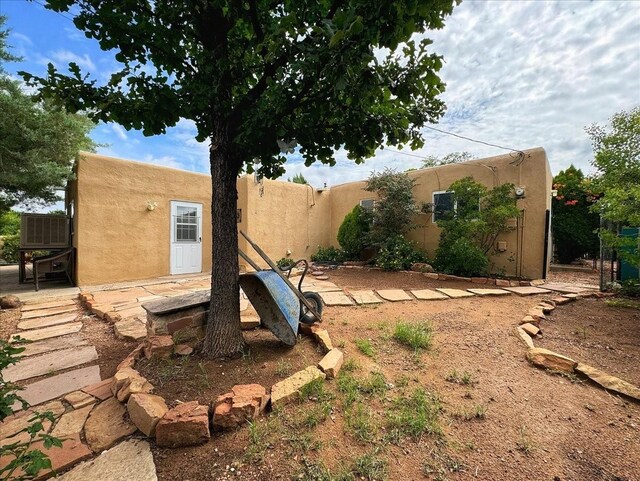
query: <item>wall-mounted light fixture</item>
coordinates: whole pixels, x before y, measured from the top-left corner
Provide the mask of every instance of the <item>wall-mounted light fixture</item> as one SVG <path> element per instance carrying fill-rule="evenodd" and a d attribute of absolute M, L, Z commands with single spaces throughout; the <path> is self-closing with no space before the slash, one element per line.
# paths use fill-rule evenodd
<path fill-rule="evenodd" d="M 158 204 L 156 203 L 158 202 L 153 201 L 147 201 L 147 205 L 146 207 L 148 211 L 154 211 Z"/>

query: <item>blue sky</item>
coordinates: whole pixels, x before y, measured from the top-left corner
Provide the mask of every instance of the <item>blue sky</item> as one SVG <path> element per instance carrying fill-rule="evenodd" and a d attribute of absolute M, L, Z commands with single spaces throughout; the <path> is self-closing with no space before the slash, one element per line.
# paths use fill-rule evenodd
<path fill-rule="evenodd" d="M 554 174 L 572 163 L 588 171 L 592 149 L 583 127 L 594 122 L 603 124 L 614 112 L 640 105 L 640 1 L 465 1 L 455 9 L 443 30 L 426 34 L 435 41 L 431 49 L 446 59 L 441 74 L 448 86 L 443 98 L 449 110 L 436 127 L 480 140 L 519 149 L 545 147 Z M 45 9 L 37 3 L 20 0 L 0 0 L 0 13 L 7 16 L 12 52 L 25 58 L 21 62 L 4 66 L 11 75 L 20 70 L 42 75 L 49 61 L 62 68 L 72 60 L 100 81 L 119 68 L 111 53 L 101 51 L 95 41 L 85 38 L 67 17 Z M 195 127 L 185 119 L 162 136 L 145 137 L 139 132 L 126 130 L 115 124 L 99 125 L 91 135 L 101 145 L 99 153 L 200 172 L 208 172 L 207 144 L 194 141 Z M 336 152 L 337 165 L 333 167 L 318 165 L 306 168 L 297 154 L 290 155 L 285 178 L 301 172 L 315 186 L 330 185 L 366 178 L 371 171 L 391 167 L 401 170 L 420 166 L 421 159 L 384 149 L 363 165 L 357 166 L 341 151 Z M 501 154 L 501 150 L 425 130 L 426 145 L 416 155 L 444 155 L 450 152 L 466 150 L 479 157 Z"/>

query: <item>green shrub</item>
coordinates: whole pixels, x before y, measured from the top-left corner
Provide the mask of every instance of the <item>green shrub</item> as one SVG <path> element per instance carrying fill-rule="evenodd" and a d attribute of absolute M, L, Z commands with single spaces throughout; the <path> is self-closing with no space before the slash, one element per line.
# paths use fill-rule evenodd
<path fill-rule="evenodd" d="M 460 237 L 449 243 L 441 241 L 436 253 L 435 267 L 440 272 L 466 277 L 475 276 L 482 276 L 487 274 L 489 265 L 489 261 L 487 256 L 480 247 L 475 244 L 468 238 Z"/>
<path fill-rule="evenodd" d="M 6 211 L 0 214 L 0 236 L 7 236 L 19 234 L 21 220 L 20 213 L 13 211 Z"/>
<path fill-rule="evenodd" d="M 382 246 L 376 258 L 376 266 L 389 271 L 407 270 L 411 268 L 412 264 L 419 262 L 427 262 L 426 256 L 415 247 L 414 243 L 407 240 L 401 235 L 396 235 L 388 239 Z"/>
<path fill-rule="evenodd" d="M 0 249 L 0 258 L 9 263 L 18 262 L 18 258 L 19 256 L 18 251 L 20 243 L 20 234 L 15 234 L 17 235 L 4 236 L 2 240 L 2 246 Z"/>
<path fill-rule="evenodd" d="M 623 281 L 619 290 L 619 294 L 620 294 L 626 297 L 640 297 L 640 280 L 636 279 L 628 279 L 630 280 Z"/>
<path fill-rule="evenodd" d="M 359 260 L 363 251 L 369 245 L 369 231 L 370 225 L 368 213 L 361 206 L 356 205 L 352 211 L 346 215 L 338 231 L 337 239 L 346 256 L 350 259 Z"/>
<path fill-rule="evenodd" d="M 295 265 L 295 261 L 293 259 L 289 258 L 282 258 L 276 262 L 276 264 L 280 270 L 286 270 L 294 266 Z"/>
<path fill-rule="evenodd" d="M 345 259 L 345 255 L 343 251 L 337 248 L 330 246 L 326 248 L 319 246 L 317 252 L 311 256 L 311 260 L 315 262 L 343 262 Z"/>

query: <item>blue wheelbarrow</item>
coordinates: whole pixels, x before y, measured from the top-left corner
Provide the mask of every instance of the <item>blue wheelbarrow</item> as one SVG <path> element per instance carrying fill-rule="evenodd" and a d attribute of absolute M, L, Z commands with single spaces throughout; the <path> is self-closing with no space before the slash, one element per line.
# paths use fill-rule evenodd
<path fill-rule="evenodd" d="M 261 319 L 261 323 L 286 345 L 292 346 L 296 344 L 299 325 L 300 322 L 309 324 L 321 321 L 323 306 L 322 298 L 315 292 L 302 292 L 302 284 L 309 267 L 308 263 L 305 259 L 297 261 L 287 269 L 281 270 L 265 253 L 261 248 L 250 239 L 246 233 L 240 230 L 241 234 L 258 254 L 264 259 L 271 269 L 262 269 L 248 256 L 239 248 L 239 254 L 256 272 L 241 274 L 239 278 L 240 285 Z M 303 265 L 304 269 L 296 288 L 290 279 L 291 269 L 298 265 Z"/>

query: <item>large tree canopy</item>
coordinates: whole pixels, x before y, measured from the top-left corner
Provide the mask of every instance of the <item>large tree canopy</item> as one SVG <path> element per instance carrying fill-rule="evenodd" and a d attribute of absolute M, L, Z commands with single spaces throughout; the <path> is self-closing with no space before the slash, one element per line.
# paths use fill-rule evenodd
<path fill-rule="evenodd" d="M 77 114 L 70 114 L 48 101 L 36 102 L 33 96 L 24 92 L 19 82 L 13 80 L 0 69 L 0 152 L 0 212 L 17 204 L 50 203 L 57 200 L 56 189 L 63 187 L 70 176 L 73 160 L 79 149 L 90 150 L 95 146 L 88 136 L 94 125 L 87 117 Z M 5 40 L 9 31 L 1 30 L 6 18 L 0 16 L 0 59 L 8 61 L 19 60 L 9 54 Z"/>
<path fill-rule="evenodd" d="M 183 118 L 194 120 L 200 141 L 209 138 L 212 181 L 213 249 L 212 302 L 204 349 L 211 356 L 229 355 L 243 348 L 238 309 L 236 202 L 236 175 L 243 168 L 250 173 L 257 164 L 262 174 L 274 178 L 284 173 L 281 145 L 297 145 L 308 166 L 316 161 L 334 164 L 334 150 L 345 147 L 350 158 L 360 163 L 384 144 L 422 146 L 423 138 L 420 129 L 427 122 L 435 122 L 444 112 L 444 103 L 437 98 L 445 88 L 437 73 L 442 65 L 442 57 L 428 51 L 431 41 L 418 33 L 443 27 L 443 18 L 452 12 L 455 0 L 394 0 L 312 0 L 280 1 L 169 0 L 124 2 L 120 0 L 48 0 L 48 7 L 61 13 L 74 6 L 74 24 L 90 38 L 96 39 L 103 50 L 112 50 L 123 68 L 102 86 L 70 63 L 68 73 L 60 73 L 50 64 L 46 78 L 23 73 L 24 78 L 40 88 L 42 95 L 59 98 L 70 109 L 91 111 L 95 120 L 118 122 L 126 128 L 142 129 L 145 135 L 160 134 Z"/>
<path fill-rule="evenodd" d="M 604 219 L 616 223 L 620 226 L 640 227 L 640 107 L 636 107 L 628 112 L 622 111 L 612 116 L 610 129 L 593 124 L 586 129 L 591 139 L 594 152 L 593 165 L 596 169 L 594 187 L 601 195 L 594 208 Z M 635 264 L 640 263 L 640 256 L 637 243 L 628 238 L 617 237 L 606 231 L 601 231 L 604 242 L 617 249 L 620 256 Z"/>

